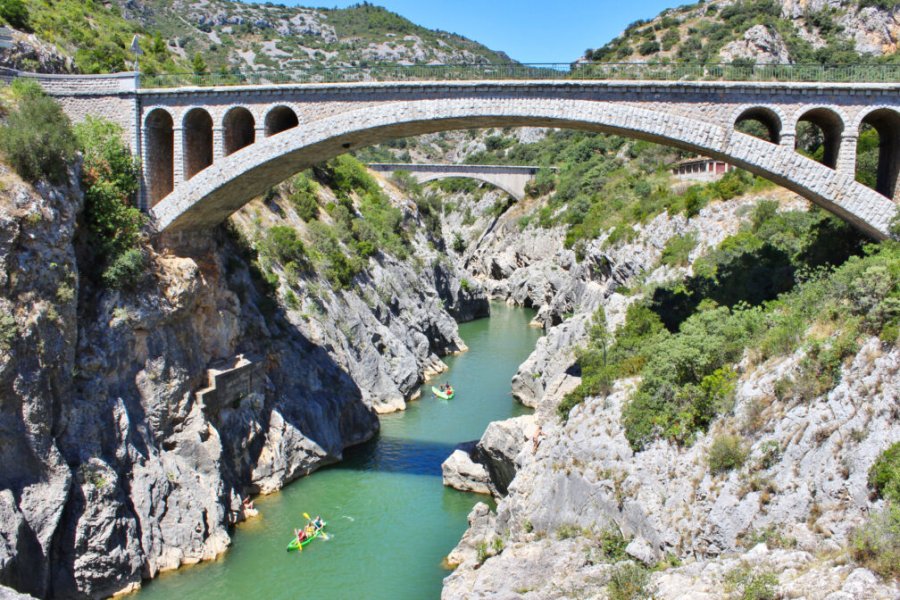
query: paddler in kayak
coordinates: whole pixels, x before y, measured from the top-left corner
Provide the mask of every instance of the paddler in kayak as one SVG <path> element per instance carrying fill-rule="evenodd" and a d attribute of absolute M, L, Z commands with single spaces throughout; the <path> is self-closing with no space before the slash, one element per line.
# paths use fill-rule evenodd
<path fill-rule="evenodd" d="M 304 527 L 303 529 L 295 529 L 295 535 L 297 539 L 298 544 L 302 544 L 308 537 L 307 531 L 308 527 Z"/>

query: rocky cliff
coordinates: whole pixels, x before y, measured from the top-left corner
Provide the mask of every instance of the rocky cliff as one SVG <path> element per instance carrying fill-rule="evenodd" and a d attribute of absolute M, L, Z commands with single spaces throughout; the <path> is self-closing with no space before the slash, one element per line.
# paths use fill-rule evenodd
<path fill-rule="evenodd" d="M 668 60 L 697 63 L 713 63 L 739 61 L 761 64 L 847 64 L 867 62 L 895 54 L 900 36 L 900 13 L 896 4 L 888 2 L 862 2 L 855 0 L 764 0 L 744 1 L 722 0 L 685 5 L 663 11 L 656 18 L 635 21 L 619 36 L 599 49 L 587 51 L 586 59 L 606 62 Z"/>
<path fill-rule="evenodd" d="M 377 411 L 401 409 L 424 377 L 443 368 L 438 355 L 463 349 L 449 308 L 471 317 L 488 306 L 475 289 L 460 290 L 459 278 L 449 263 L 423 266 L 378 253 L 365 267 L 358 290 L 337 289 L 312 272 L 303 282 L 302 303 L 291 308 L 260 276 L 239 234 L 247 219 L 238 215 L 233 226 L 197 238 L 177 249 L 143 244 L 148 269 L 133 291 L 104 290 L 82 273 L 86 256 L 79 221 L 81 202 L 76 172 L 69 187 L 30 187 L 4 168 L 1 200 L 0 359 L 0 456 L 4 465 L 0 478 L 0 583 L 41 597 L 102 597 L 132 589 L 159 572 L 214 557 L 228 547 L 230 527 L 244 516 L 241 500 L 254 493 L 266 493 L 341 457 L 344 448 L 370 438 L 378 429 Z"/>
<path fill-rule="evenodd" d="M 758 588 L 785 597 L 896 598 L 900 588 L 847 561 L 850 533 L 883 507 L 870 496 L 866 473 L 879 454 L 900 438 L 896 411 L 900 407 L 897 346 L 872 338 L 865 341 L 833 390 L 803 405 L 781 399 L 776 384 L 800 367 L 803 351 L 760 364 L 741 363 L 734 410 L 719 420 L 690 447 L 659 441 L 636 453 L 625 438 L 621 410 L 634 391 L 635 380 L 621 380 L 609 396 L 590 398 L 561 423 L 555 411 L 562 398 L 580 382 L 574 351 L 586 340 L 592 312 L 604 306 L 611 330 L 624 321 L 625 308 L 654 284 L 678 279 L 691 271 L 690 263 L 736 232 L 752 206 L 763 197 L 777 197 L 783 209 L 803 207 L 803 202 L 779 190 L 709 205 L 692 218 L 663 214 L 636 228 L 637 234 L 630 242 L 605 244 L 602 238 L 587 245 L 582 261 L 563 248 L 561 231 L 517 227 L 518 214 L 502 220 L 470 256 L 467 267 L 495 297 L 539 308 L 538 321 L 548 332 L 512 380 L 515 396 L 536 409 L 535 415 L 492 424 L 476 447 L 454 454 L 445 465 L 445 482 L 456 487 L 492 491 L 500 499 L 495 513 L 480 504 L 469 517 L 469 530 L 447 560 L 460 566 L 445 581 L 443 598 L 521 598 L 632 597 L 620 591 L 641 589 L 660 598 L 712 598 Z M 752 440 L 744 467 L 723 473 L 712 472 L 707 459 L 714 439 L 737 431 Z M 697 242 L 685 267 L 660 265 L 660 257 L 670 238 L 692 233 Z M 652 574 L 633 565 L 656 567 Z"/>

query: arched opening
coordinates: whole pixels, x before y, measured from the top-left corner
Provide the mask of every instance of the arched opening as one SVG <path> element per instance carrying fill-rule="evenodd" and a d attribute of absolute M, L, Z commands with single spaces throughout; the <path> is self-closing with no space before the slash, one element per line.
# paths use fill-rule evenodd
<path fill-rule="evenodd" d="M 857 165 L 856 180 L 871 187 L 881 194 L 889 198 L 898 199 L 900 192 L 897 185 L 900 165 L 900 113 L 890 109 L 877 109 L 865 116 L 860 129 L 857 150 Z"/>
<path fill-rule="evenodd" d="M 265 133 L 267 137 L 280 133 L 284 131 L 299 126 L 299 121 L 297 115 L 292 109 L 286 106 L 277 106 L 270 110 L 266 116 L 265 123 Z"/>
<path fill-rule="evenodd" d="M 240 107 L 236 107 L 228 111 L 223 120 L 224 150 L 224 155 L 227 156 L 255 142 L 255 121 L 253 116 L 247 108 Z"/>
<path fill-rule="evenodd" d="M 841 137 L 844 125 L 840 116 L 832 110 L 822 108 L 818 108 L 806 112 L 797 120 L 795 148 L 802 153 L 833 169 L 836 168 Z"/>
<path fill-rule="evenodd" d="M 174 187 L 174 141 L 173 120 L 170 114 L 162 109 L 155 109 L 147 115 L 144 125 L 144 132 L 146 147 L 145 169 L 148 185 L 147 189 L 149 206 L 153 206 L 170 193 Z"/>
<path fill-rule="evenodd" d="M 735 121 L 735 129 L 741 132 L 776 144 L 780 142 L 780 137 L 782 124 L 778 115 L 769 109 L 760 107 L 746 109 Z"/>
<path fill-rule="evenodd" d="M 479 188 L 486 185 L 514 200 L 519 198 L 525 194 L 517 191 L 490 178 L 475 174 L 467 175 L 453 175 L 432 174 L 419 178 L 420 183 L 424 185 L 431 185 L 447 193 L 466 193 L 474 195 L 478 193 Z"/>
<path fill-rule="evenodd" d="M 185 116 L 183 122 L 183 135 L 184 175 L 186 180 L 190 179 L 200 171 L 211 165 L 213 161 L 213 121 L 208 112 L 198 107 L 189 111 Z"/>

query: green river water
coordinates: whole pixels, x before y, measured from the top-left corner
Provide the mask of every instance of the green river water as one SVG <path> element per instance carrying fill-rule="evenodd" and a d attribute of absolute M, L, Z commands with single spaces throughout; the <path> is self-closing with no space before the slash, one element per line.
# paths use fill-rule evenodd
<path fill-rule="evenodd" d="M 136 600 L 183 598 L 293 599 L 306 598 L 349 600 L 439 599 L 442 579 L 449 573 L 440 564 L 465 531 L 467 514 L 475 503 L 488 497 L 463 493 L 442 486 L 440 465 L 457 443 L 479 438 L 489 422 L 522 414 L 526 411 L 510 395 L 510 378 L 531 351 L 541 332 L 527 325 L 535 312 L 493 303 L 491 318 L 459 325 L 460 333 L 470 351 L 444 359 L 451 370 L 423 387 L 422 399 L 401 413 L 383 416 L 379 438 L 345 452 L 345 461 L 292 483 L 279 493 L 255 500 L 260 516 L 236 527 L 231 548 L 220 559 L 168 573 L 146 584 Z M 328 541 L 316 539 L 300 553 L 284 551 L 294 528 L 304 525 L 303 512 L 321 515 L 327 522 Z M 457 392 L 450 402 L 433 398 L 429 387 L 450 379 Z"/>

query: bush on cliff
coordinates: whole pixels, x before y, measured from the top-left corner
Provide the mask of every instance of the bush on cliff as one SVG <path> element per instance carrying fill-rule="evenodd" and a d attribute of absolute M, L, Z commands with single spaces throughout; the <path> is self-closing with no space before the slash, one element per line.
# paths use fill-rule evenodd
<path fill-rule="evenodd" d="M 869 471 L 869 485 L 878 496 L 886 500 L 886 506 L 881 510 L 871 515 L 866 524 L 855 531 L 851 540 L 851 552 L 857 561 L 885 577 L 900 578 L 900 441 L 892 445 L 879 456 Z"/>
<path fill-rule="evenodd" d="M 75 127 L 75 134 L 84 157 L 82 180 L 85 199 L 84 218 L 87 229 L 89 246 L 95 255 L 95 270 L 103 284 L 112 288 L 125 288 L 135 285 L 144 267 L 144 254 L 139 250 L 140 232 L 146 218 L 133 204 L 138 189 L 139 167 L 122 139 L 122 128 L 110 122 L 90 117 Z"/>
<path fill-rule="evenodd" d="M 37 82 L 20 78 L 15 80 L 11 87 L 14 105 L 0 129 L 0 151 L 8 162 L 23 179 L 33 182 L 43 179 L 59 185 L 65 181 L 67 169 L 76 155 L 77 146 L 69 120 L 55 100 L 47 96 Z"/>
<path fill-rule="evenodd" d="M 855 235 L 842 235 L 829 216 L 818 213 L 778 213 L 773 205 L 762 203 L 753 214 L 747 229 L 727 240 L 703 260 L 695 262 L 695 276 L 663 291 L 671 296 L 663 303 L 658 290 L 649 301 L 634 303 L 612 341 L 591 334 L 587 348 L 577 354 L 583 377 L 580 386 L 565 398 L 558 409 L 561 419 L 587 396 L 605 394 L 615 378 L 641 375 L 639 387 L 622 411 L 626 438 L 637 452 L 658 437 L 689 445 L 717 416 L 731 411 L 736 378 L 734 365 L 747 355 L 757 361 L 806 349 L 797 374 L 781 383 L 781 396 L 792 401 L 807 401 L 829 391 L 840 379 L 844 361 L 855 353 L 861 335 L 874 335 L 889 343 L 896 343 L 900 329 L 900 244 L 891 241 L 866 246 L 864 255 L 845 258 L 859 247 Z M 776 289 L 762 294 L 751 282 L 772 277 L 783 269 L 790 269 Z M 753 261 L 767 245 L 782 258 L 778 261 Z M 683 306 L 672 302 L 671 297 L 688 298 Z M 845 261 L 838 269 L 829 265 Z"/>
<path fill-rule="evenodd" d="M 900 442 L 896 442 L 882 453 L 870 469 L 868 477 L 869 484 L 878 496 L 900 504 Z"/>
<path fill-rule="evenodd" d="M 0 15 L 8 24 L 14 28 L 25 31 L 30 31 L 29 14 L 28 9 L 23 0 L 0 0 Z"/>

